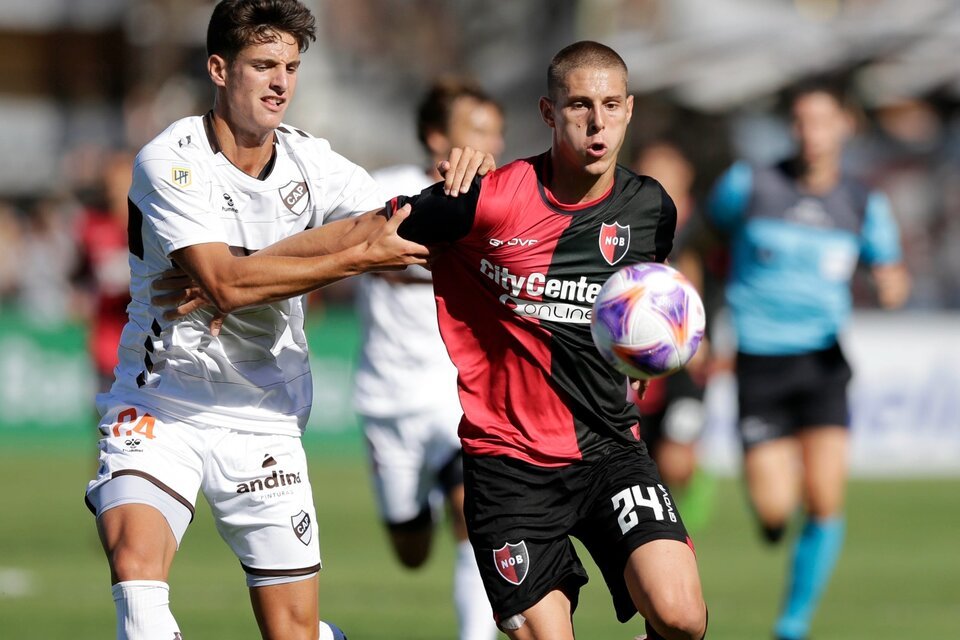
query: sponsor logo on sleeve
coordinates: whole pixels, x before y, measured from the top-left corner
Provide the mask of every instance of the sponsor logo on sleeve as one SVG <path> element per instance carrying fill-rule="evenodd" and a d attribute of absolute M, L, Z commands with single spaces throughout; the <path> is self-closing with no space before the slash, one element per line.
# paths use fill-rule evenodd
<path fill-rule="evenodd" d="M 173 184 L 179 188 L 184 189 L 188 187 L 192 184 L 192 172 L 190 168 L 184 167 L 172 167 L 171 172 L 171 180 Z"/>
<path fill-rule="evenodd" d="M 630 240 L 630 227 L 615 222 L 612 224 L 602 223 L 599 238 L 599 245 L 600 251 L 607 263 L 612 266 L 619 262 L 626 254 L 629 248 Z"/>
<path fill-rule="evenodd" d="M 520 585 L 526 577 L 530 563 L 530 559 L 525 541 L 521 541 L 517 544 L 507 543 L 493 552 L 495 566 L 501 577 L 511 584 Z"/>
<path fill-rule="evenodd" d="M 291 181 L 279 189 L 279 192 L 284 204 L 289 211 L 299 216 L 306 210 L 309 200 L 309 194 L 306 183 L 302 181 Z"/>

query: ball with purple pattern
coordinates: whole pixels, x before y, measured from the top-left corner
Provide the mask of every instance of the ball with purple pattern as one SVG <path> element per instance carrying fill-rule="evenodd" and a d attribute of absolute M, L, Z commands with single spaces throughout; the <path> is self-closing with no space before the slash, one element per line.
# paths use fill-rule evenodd
<path fill-rule="evenodd" d="M 591 329 L 594 342 L 603 357 L 615 368 L 629 377 L 647 379 L 668 375 L 683 367 L 695 353 L 704 335 L 705 319 L 703 304 L 696 290 L 684 276 L 671 267 L 658 263 L 640 263 L 624 267 L 611 276 L 601 289 L 593 306 Z"/>

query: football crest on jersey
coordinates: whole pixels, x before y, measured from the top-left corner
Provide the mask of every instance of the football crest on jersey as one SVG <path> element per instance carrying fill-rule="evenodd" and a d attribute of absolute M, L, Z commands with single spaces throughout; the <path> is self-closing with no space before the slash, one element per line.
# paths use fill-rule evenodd
<path fill-rule="evenodd" d="M 608 264 L 612 266 L 619 262 L 626 254 L 629 248 L 630 240 L 630 227 L 615 222 L 612 224 L 602 223 L 599 238 L 599 246 L 601 253 Z"/>
<path fill-rule="evenodd" d="M 302 509 L 299 513 L 291 517 L 291 524 L 295 534 L 304 545 L 309 545 L 312 538 L 312 522 L 310 516 Z"/>
<path fill-rule="evenodd" d="M 498 573 L 508 582 L 519 586 L 527 575 L 530 562 L 528 551 L 524 540 L 517 544 L 507 543 L 493 551 L 494 561 Z"/>
<path fill-rule="evenodd" d="M 297 215 L 301 215 L 306 209 L 309 202 L 309 194 L 305 182 L 291 181 L 288 184 L 280 188 L 279 192 L 284 204 L 288 210 Z"/>

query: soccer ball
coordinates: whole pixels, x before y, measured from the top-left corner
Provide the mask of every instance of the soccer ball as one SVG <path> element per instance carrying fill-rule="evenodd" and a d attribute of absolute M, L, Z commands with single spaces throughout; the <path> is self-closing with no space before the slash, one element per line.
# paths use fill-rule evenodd
<path fill-rule="evenodd" d="M 704 335 L 705 315 L 703 304 L 696 290 L 680 272 L 666 265 L 657 263 L 639 263 L 624 267 L 611 276 L 601 289 L 593 306 L 591 321 L 591 331 L 595 345 L 603 356 L 614 368 L 632 378 L 650 379 L 671 374 L 684 366 L 695 353 Z"/>
<path fill-rule="evenodd" d="M 334 624 L 321 621 L 319 627 L 319 640 L 347 640 L 346 636 L 342 630 Z"/>

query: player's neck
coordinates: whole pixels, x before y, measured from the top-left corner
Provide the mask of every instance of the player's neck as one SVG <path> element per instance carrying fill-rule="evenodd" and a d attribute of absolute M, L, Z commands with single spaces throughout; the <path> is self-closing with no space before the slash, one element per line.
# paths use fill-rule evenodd
<path fill-rule="evenodd" d="M 210 115 L 211 125 L 220 151 L 229 161 L 242 171 L 253 177 L 259 177 L 264 169 L 271 160 L 274 152 L 273 145 L 276 134 L 272 131 L 263 136 L 246 133 L 233 126 L 228 119 L 214 109 Z"/>
<path fill-rule="evenodd" d="M 812 160 L 801 160 L 801 175 L 799 181 L 806 191 L 817 194 L 821 194 L 831 191 L 839 183 L 841 175 L 841 168 L 839 158 L 825 157 Z"/>
<path fill-rule="evenodd" d="M 587 173 L 581 166 L 574 167 L 558 159 L 554 152 L 549 155 L 550 162 L 546 174 L 546 180 L 545 185 L 555 199 L 561 204 L 570 205 L 582 204 L 598 200 L 608 192 L 613 184 L 616 168 L 616 164 L 612 162 L 607 171 L 599 175 Z"/>

